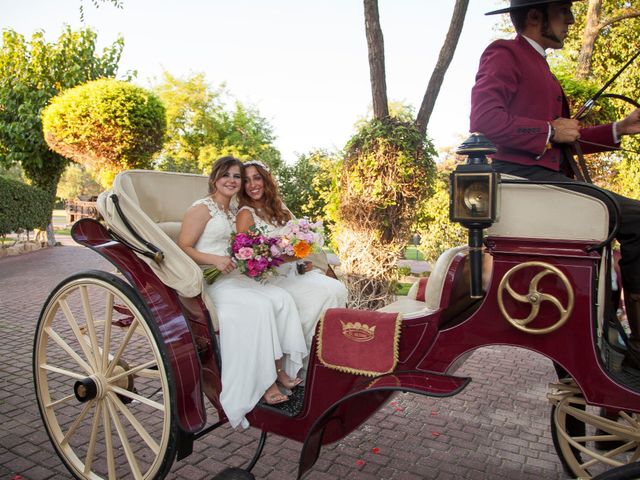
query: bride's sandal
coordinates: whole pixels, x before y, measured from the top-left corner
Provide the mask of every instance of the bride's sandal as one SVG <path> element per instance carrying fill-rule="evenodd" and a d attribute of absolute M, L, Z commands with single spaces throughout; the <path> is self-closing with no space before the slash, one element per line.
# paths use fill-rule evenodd
<path fill-rule="evenodd" d="M 290 390 L 301 384 L 303 380 L 299 378 L 291 379 L 286 373 L 283 369 L 277 369 L 277 378 L 276 382 L 284 387 Z"/>
<path fill-rule="evenodd" d="M 265 393 L 262 398 L 265 403 L 269 405 L 275 405 L 287 402 L 289 399 L 289 397 L 281 393 L 270 393 L 272 394 Z"/>

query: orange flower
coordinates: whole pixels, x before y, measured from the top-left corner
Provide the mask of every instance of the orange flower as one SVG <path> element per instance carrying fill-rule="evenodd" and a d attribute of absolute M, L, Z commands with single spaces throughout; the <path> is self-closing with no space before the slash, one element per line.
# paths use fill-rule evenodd
<path fill-rule="evenodd" d="M 311 248 L 310 244 L 305 241 L 301 240 L 294 245 L 293 248 L 294 253 L 297 258 L 304 258 L 309 255 L 310 251 L 311 253 Z"/>

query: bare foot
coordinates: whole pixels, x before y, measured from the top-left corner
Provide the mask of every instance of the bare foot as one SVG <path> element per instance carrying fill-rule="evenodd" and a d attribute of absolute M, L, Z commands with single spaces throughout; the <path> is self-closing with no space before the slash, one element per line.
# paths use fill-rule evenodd
<path fill-rule="evenodd" d="M 275 382 L 265 393 L 263 396 L 263 401 L 269 405 L 274 405 L 278 404 L 283 403 L 289 400 L 289 397 L 281 393 L 278 388 Z"/>
<path fill-rule="evenodd" d="M 278 368 L 277 375 L 277 382 L 287 389 L 291 389 L 295 387 L 303 381 L 299 378 L 291 379 L 284 370 Z"/>

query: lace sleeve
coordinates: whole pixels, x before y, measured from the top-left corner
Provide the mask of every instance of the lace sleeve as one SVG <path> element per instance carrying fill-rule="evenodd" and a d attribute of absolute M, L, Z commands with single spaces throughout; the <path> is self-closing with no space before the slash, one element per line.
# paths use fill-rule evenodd
<path fill-rule="evenodd" d="M 192 205 L 192 206 L 203 205 L 207 206 L 212 217 L 217 213 L 220 211 L 210 197 L 206 197 L 195 201 Z"/>
<path fill-rule="evenodd" d="M 239 209 L 237 213 L 239 214 L 239 213 L 244 210 L 249 211 L 256 225 L 259 219 L 256 213 L 255 209 L 249 206 L 244 206 L 240 208 Z"/>

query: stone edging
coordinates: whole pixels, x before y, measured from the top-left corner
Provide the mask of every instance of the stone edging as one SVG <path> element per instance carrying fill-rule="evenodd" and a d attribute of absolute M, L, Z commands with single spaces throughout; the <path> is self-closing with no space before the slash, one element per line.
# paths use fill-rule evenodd
<path fill-rule="evenodd" d="M 46 242 L 44 247 L 41 242 L 28 241 L 28 242 L 21 241 L 17 242 L 11 246 L 0 246 L 0 258 L 10 256 L 14 256 L 38 250 L 45 247 L 46 247 Z"/>

